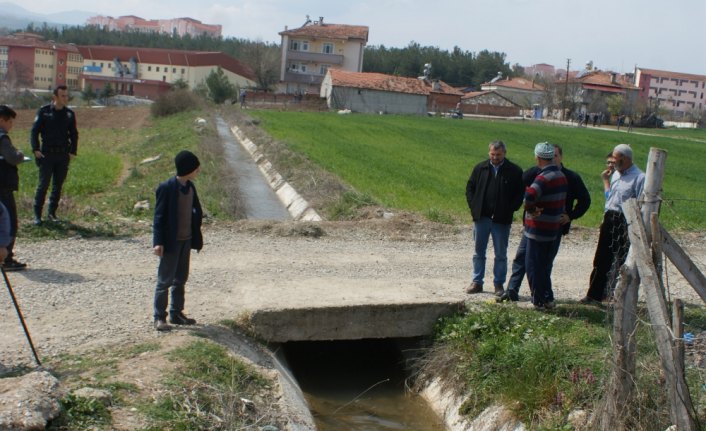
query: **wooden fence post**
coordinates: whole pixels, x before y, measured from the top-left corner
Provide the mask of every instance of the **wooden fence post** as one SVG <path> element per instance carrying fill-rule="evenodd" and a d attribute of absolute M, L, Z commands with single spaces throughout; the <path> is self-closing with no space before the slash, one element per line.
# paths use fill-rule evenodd
<path fill-rule="evenodd" d="M 652 258 L 645 228 L 636 201 L 632 199 L 623 204 L 623 211 L 627 221 L 631 247 L 635 252 L 637 266 L 641 281 L 645 289 L 645 298 L 655 336 L 661 362 L 665 375 L 667 391 L 670 403 L 670 419 L 679 431 L 697 431 L 697 426 L 690 394 L 684 376 L 683 363 L 679 363 L 674 346 L 674 338 L 671 331 L 671 324 L 665 298 L 661 290 L 656 270 Z"/>

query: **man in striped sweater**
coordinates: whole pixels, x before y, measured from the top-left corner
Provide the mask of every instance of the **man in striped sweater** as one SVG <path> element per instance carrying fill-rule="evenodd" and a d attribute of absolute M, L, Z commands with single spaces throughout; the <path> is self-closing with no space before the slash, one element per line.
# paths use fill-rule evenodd
<path fill-rule="evenodd" d="M 561 234 L 561 216 L 565 209 L 565 200 L 568 187 L 566 178 L 554 161 L 554 146 L 546 142 L 537 144 L 534 151 L 536 161 L 540 171 L 530 186 L 526 187 L 524 202 L 525 207 L 524 228 L 524 234 L 527 238 L 526 260 L 525 264 L 528 280 L 532 294 L 532 301 L 536 309 L 548 309 L 554 307 L 554 297 L 551 284 L 552 252 L 553 244 L 557 236 Z"/>

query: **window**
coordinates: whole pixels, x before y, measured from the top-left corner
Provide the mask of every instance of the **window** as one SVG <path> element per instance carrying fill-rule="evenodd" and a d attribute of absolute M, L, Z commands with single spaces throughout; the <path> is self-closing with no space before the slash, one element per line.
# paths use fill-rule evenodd
<path fill-rule="evenodd" d="M 159 72 L 160 71 L 160 67 L 158 65 L 156 68 L 156 72 Z"/>
<path fill-rule="evenodd" d="M 176 73 L 176 68 L 173 68 L 172 71 L 172 73 Z"/>
<path fill-rule="evenodd" d="M 296 63 L 291 63 L 289 67 L 290 72 L 301 73 L 306 73 L 308 67 L 304 64 Z"/>
<path fill-rule="evenodd" d="M 330 65 L 328 64 L 323 64 L 319 66 L 321 67 L 320 68 L 319 73 L 322 75 L 326 75 L 327 72 L 330 67 Z"/>
<path fill-rule="evenodd" d="M 181 70 L 181 74 L 184 74 L 185 73 L 185 69 L 183 67 Z"/>
<path fill-rule="evenodd" d="M 148 66 L 147 69 L 149 71 L 151 71 L 151 66 Z"/>
<path fill-rule="evenodd" d="M 333 43 L 324 43 L 322 47 L 322 53 L 327 54 L 333 54 L 334 52 L 334 47 Z"/>
<path fill-rule="evenodd" d="M 294 40 L 290 41 L 290 50 L 297 51 L 308 51 L 309 49 L 309 42 L 307 41 Z"/>

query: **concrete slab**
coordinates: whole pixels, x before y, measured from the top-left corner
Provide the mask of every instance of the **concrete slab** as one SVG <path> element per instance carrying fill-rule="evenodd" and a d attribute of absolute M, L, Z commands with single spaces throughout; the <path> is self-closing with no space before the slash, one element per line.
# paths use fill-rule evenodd
<path fill-rule="evenodd" d="M 381 304 L 367 304 L 338 306 L 308 307 L 281 309 L 258 309 L 250 315 L 251 328 L 258 337 L 271 342 L 342 340 L 353 340 L 371 338 L 404 338 L 424 336 L 431 334 L 434 325 L 438 318 L 462 310 L 464 306 L 464 301 L 455 301 Z"/>

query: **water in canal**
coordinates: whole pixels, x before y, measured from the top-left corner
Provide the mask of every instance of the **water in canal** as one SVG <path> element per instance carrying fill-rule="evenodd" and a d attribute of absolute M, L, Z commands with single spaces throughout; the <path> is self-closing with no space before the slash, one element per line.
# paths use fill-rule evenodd
<path fill-rule="evenodd" d="M 300 342 L 286 343 L 284 352 L 290 367 L 305 394 L 319 431 L 390 431 L 394 430 L 417 431 L 444 431 L 444 425 L 422 398 L 405 390 L 405 380 L 408 376 L 405 370 L 405 360 L 395 340 L 363 340 L 358 341 Z"/>
<path fill-rule="evenodd" d="M 274 220 L 287 220 L 291 218 L 287 210 L 278 198 L 250 155 L 234 137 L 227 123 L 222 118 L 218 118 L 216 123 L 219 137 L 223 144 L 225 157 L 237 176 L 238 191 L 243 211 L 247 219 Z"/>

